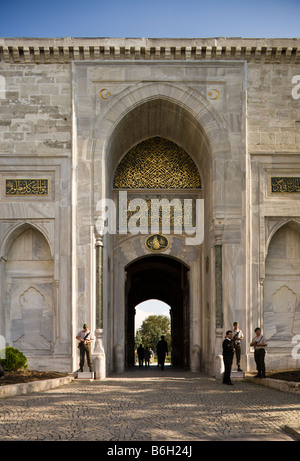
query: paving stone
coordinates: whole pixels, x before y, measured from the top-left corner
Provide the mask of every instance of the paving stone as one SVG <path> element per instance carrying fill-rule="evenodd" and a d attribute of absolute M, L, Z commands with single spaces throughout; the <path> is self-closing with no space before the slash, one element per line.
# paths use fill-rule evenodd
<path fill-rule="evenodd" d="M 150 367 L 150 369 L 135 369 L 122 374 L 116 374 L 102 381 L 85 381 L 76 380 L 56 388 L 30 394 L 1 398 L 0 427 L 0 441 L 25 441 L 35 440 L 44 441 L 148 441 L 152 442 L 177 441 L 296 441 L 295 433 L 285 432 L 284 427 L 300 427 L 300 395 L 280 391 L 243 380 L 237 380 L 233 386 L 226 386 L 220 381 L 203 374 L 177 371 L 167 368 L 163 371 Z"/>

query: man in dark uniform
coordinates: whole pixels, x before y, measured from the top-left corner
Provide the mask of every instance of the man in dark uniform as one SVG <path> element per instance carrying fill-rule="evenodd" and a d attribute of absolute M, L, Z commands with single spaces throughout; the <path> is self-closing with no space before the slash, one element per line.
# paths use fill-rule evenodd
<path fill-rule="evenodd" d="M 232 385 L 231 378 L 230 379 L 232 364 L 234 353 L 233 340 L 232 342 L 233 337 L 233 334 L 231 330 L 226 331 L 226 336 L 223 342 L 223 359 L 225 371 L 224 372 L 223 380 L 223 384 Z"/>
<path fill-rule="evenodd" d="M 166 356 L 168 353 L 168 348 L 167 343 L 164 338 L 164 336 L 161 336 L 161 340 L 157 343 L 157 352 L 158 362 L 158 366 L 161 365 L 161 369 L 164 370 L 164 365 Z"/>

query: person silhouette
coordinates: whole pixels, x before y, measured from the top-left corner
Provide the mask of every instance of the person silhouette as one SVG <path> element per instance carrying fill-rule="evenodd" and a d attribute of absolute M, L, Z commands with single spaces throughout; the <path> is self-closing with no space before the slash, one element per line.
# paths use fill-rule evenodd
<path fill-rule="evenodd" d="M 226 335 L 222 345 L 223 352 L 223 356 L 224 368 L 225 369 L 223 377 L 223 384 L 232 385 L 231 378 L 231 371 L 233 358 L 234 354 L 234 350 L 232 338 L 233 338 L 233 334 L 231 330 L 226 331 Z"/>
<path fill-rule="evenodd" d="M 144 356 L 144 349 L 141 343 L 140 345 L 137 349 L 138 358 L 139 362 L 139 367 L 142 367 L 143 366 Z"/>
<path fill-rule="evenodd" d="M 150 367 L 150 362 L 151 352 L 148 347 L 146 347 L 144 352 L 145 366 L 146 367 Z"/>
<path fill-rule="evenodd" d="M 161 370 L 164 370 L 164 365 L 166 356 L 168 353 L 168 347 L 167 343 L 164 338 L 164 336 L 161 336 L 161 340 L 157 343 L 157 351 L 158 363 L 158 367 L 161 366 Z"/>

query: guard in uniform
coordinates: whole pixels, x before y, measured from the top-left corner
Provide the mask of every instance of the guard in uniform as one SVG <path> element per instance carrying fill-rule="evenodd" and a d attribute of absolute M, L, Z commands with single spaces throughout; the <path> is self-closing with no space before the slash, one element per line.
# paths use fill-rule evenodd
<path fill-rule="evenodd" d="M 223 351 L 223 359 L 225 371 L 224 370 L 223 380 L 223 384 L 232 385 L 231 378 L 231 371 L 234 352 L 233 341 L 232 342 L 233 334 L 232 332 L 233 331 L 229 330 L 226 332 L 226 336 L 224 340 L 222 345 Z"/>
<path fill-rule="evenodd" d="M 255 334 L 256 334 L 253 338 L 251 344 L 250 342 L 250 346 L 254 347 L 254 357 L 257 369 L 257 373 L 256 378 L 266 378 L 265 371 L 265 355 L 266 351 L 265 349 L 267 346 L 267 339 L 261 334 L 261 330 L 259 327 L 255 328 Z"/>
<path fill-rule="evenodd" d="M 79 342 L 78 346 L 80 350 L 80 372 L 83 372 L 83 368 L 84 364 L 85 356 L 86 355 L 90 373 L 92 370 L 92 361 L 91 348 L 91 344 L 94 340 L 89 329 L 87 324 L 84 324 L 82 330 L 78 332 L 76 338 Z"/>
<path fill-rule="evenodd" d="M 233 325 L 233 338 L 235 353 L 236 357 L 237 371 L 243 371 L 240 366 L 241 352 L 241 342 L 243 339 L 244 338 L 242 330 L 239 329 L 239 325 L 238 322 L 234 322 Z"/>

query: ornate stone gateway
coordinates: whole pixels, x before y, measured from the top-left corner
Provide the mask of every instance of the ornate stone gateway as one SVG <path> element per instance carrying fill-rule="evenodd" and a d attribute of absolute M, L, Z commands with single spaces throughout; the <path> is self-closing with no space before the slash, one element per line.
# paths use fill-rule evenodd
<path fill-rule="evenodd" d="M 121 372 L 132 363 L 132 330 L 135 302 L 155 294 L 171 303 L 174 361 L 180 366 L 218 376 L 222 370 L 221 344 L 225 333 L 237 320 L 244 334 L 241 365 L 244 370 L 254 370 L 253 350 L 249 347 L 255 327 L 260 326 L 268 339 L 267 369 L 299 368 L 300 306 L 299 282 L 300 278 L 299 226 L 300 156 L 299 131 L 300 109 L 300 39 L 70 39 L 7 39 L 0 41 L 0 341 L 11 346 L 16 345 L 25 352 L 32 368 L 71 371 L 77 370 L 79 361 L 76 334 L 85 322 L 95 334 L 94 360 L 99 378 L 113 371 Z"/>

